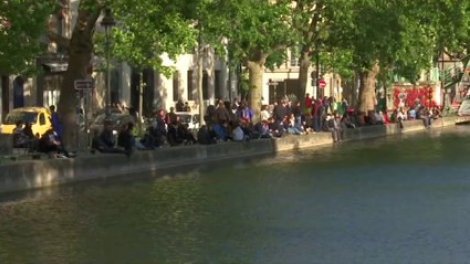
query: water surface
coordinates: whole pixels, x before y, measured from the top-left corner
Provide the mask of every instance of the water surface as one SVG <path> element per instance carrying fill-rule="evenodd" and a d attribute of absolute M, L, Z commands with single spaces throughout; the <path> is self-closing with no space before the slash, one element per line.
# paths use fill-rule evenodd
<path fill-rule="evenodd" d="M 353 142 L 319 149 L 285 153 L 276 158 L 227 163 L 217 168 L 197 170 L 179 175 L 170 179 L 152 179 L 131 181 L 97 182 L 50 189 L 34 198 L 9 201 L 4 196 L 0 208 L 0 263 L 468 263 L 470 258 L 470 168 L 468 159 L 470 146 L 470 126 L 455 129 L 435 130 L 395 137 L 359 142 Z"/>

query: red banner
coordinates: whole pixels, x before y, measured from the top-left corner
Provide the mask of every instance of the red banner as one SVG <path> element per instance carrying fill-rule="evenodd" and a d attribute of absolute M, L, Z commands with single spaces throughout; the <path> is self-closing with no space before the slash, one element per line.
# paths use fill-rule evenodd
<path fill-rule="evenodd" d="M 421 103 L 423 105 L 427 107 L 432 107 L 437 106 L 433 98 L 434 89 L 430 86 L 416 86 L 412 87 L 396 86 L 394 89 L 394 107 L 397 108 L 402 107 L 406 107 L 413 108 L 417 103 Z"/>

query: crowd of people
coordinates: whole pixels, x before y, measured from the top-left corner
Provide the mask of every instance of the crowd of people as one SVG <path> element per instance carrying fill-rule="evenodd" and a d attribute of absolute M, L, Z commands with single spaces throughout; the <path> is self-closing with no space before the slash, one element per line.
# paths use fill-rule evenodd
<path fill-rule="evenodd" d="M 128 128 L 133 123 L 125 124 L 122 130 L 131 139 L 120 144 L 119 135 L 117 144 L 111 140 L 114 135 L 105 127 L 100 135 L 95 138 L 93 148 L 103 152 L 119 153 L 123 149 L 153 149 L 165 146 L 172 146 L 196 144 L 207 145 L 230 141 L 241 142 L 264 138 L 282 137 L 288 135 L 302 135 L 312 133 L 327 132 L 332 133 L 333 141 L 341 141 L 345 130 L 367 125 L 383 125 L 395 122 L 402 127 L 405 120 L 421 119 L 426 127 L 430 127 L 432 120 L 440 117 L 440 112 L 437 107 L 429 108 L 417 101 L 415 105 L 407 109 L 403 107 L 390 114 L 384 109 L 377 108 L 373 113 L 369 113 L 365 116 L 358 113 L 344 99 L 338 103 L 334 97 L 327 97 L 316 99 L 307 94 L 304 102 L 282 99 L 272 105 L 263 105 L 258 120 L 246 100 L 232 102 L 220 100 L 214 105 L 208 105 L 204 119 L 205 123 L 196 131 L 189 130 L 188 125 L 181 121 L 175 113 L 175 107 L 178 112 L 191 110 L 188 104 L 180 101 L 167 112 L 162 109 L 158 110 L 146 129 L 144 136 L 135 140 Z M 113 146 L 118 146 L 121 150 L 117 149 Z"/>
<path fill-rule="evenodd" d="M 41 135 L 33 133 L 31 122 L 24 122 L 20 120 L 16 122 L 13 132 L 13 147 L 16 148 L 26 149 L 30 152 L 35 152 L 46 153 L 52 158 L 69 158 L 72 156 L 65 148 L 62 141 L 63 131 L 63 127 L 59 117 L 55 110 L 55 106 L 50 106 L 51 120 L 52 127 L 46 131 Z"/>
<path fill-rule="evenodd" d="M 214 105 L 208 105 L 204 119 L 205 123 L 197 131 L 189 129 L 188 124 L 182 121 L 175 112 L 187 112 L 192 110 L 188 104 L 179 101 L 168 112 L 163 109 L 157 110 L 146 126 L 144 135 L 138 136 L 134 134 L 135 120 L 121 124 L 117 132 L 111 121 L 105 120 L 101 131 L 93 137 L 91 147 L 92 153 L 98 152 L 105 153 L 123 153 L 130 156 L 134 150 L 148 150 L 168 146 L 199 144 L 206 145 L 230 141 L 239 142 L 265 138 L 277 138 L 289 135 L 302 135 L 312 133 L 327 132 L 331 133 L 334 141 L 341 141 L 345 130 L 363 126 L 396 123 L 402 128 L 405 120 L 423 120 L 425 127 L 429 127 L 434 119 L 439 118 L 441 114 L 438 107 L 427 107 L 417 100 L 413 106 L 399 108 L 390 114 L 379 107 L 374 111 L 365 115 L 361 115 L 352 108 L 345 99 L 339 102 L 333 97 L 314 98 L 307 93 L 304 101 L 292 101 L 286 98 L 280 100 L 272 105 L 263 105 L 258 119 L 246 100 L 232 102 L 220 100 Z M 66 157 L 70 156 L 64 148 L 61 140 L 62 134 L 62 127 L 53 107 L 51 107 L 53 128 L 40 137 L 33 135 L 30 124 L 18 123 L 14 133 L 15 147 L 23 147 L 34 148 L 41 152 L 58 154 Z"/>

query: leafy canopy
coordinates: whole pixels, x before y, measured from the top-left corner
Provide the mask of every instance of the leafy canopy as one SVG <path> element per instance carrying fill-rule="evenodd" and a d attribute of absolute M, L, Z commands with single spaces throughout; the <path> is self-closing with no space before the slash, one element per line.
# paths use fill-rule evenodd
<path fill-rule="evenodd" d="M 6 74 L 11 73 L 23 73 L 34 69 L 35 65 L 35 60 L 45 49 L 45 41 L 40 40 L 45 37 L 47 29 L 47 22 L 50 15 L 54 12 L 58 11 L 58 6 L 57 1 L 51 0 L 9 0 L 7 1 L 0 1 L 0 73 Z"/>

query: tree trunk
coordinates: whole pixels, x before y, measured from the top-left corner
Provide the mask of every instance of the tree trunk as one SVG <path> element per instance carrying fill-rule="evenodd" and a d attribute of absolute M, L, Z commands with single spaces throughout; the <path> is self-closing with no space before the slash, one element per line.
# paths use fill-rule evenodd
<path fill-rule="evenodd" d="M 349 102 L 351 106 L 357 106 L 358 104 L 359 98 L 360 78 L 361 80 L 360 73 L 356 72 L 353 79 L 351 95 L 351 101 Z"/>
<path fill-rule="evenodd" d="M 9 111 L 10 102 L 9 100 L 10 94 L 9 83 L 9 79 L 8 75 L 4 74 L 6 75 L 0 75 L 0 85 L 1 89 L 0 98 L 0 103 L 1 107 L 0 111 L 1 115 L 0 114 L 1 118 L 0 122 L 4 121 Z"/>
<path fill-rule="evenodd" d="M 78 19 L 72 34 L 69 50 L 68 68 L 65 74 L 61 87 L 60 99 L 58 105 L 58 114 L 64 126 L 63 142 L 66 147 L 77 147 L 79 133 L 76 113 L 79 101 L 74 86 L 74 81 L 78 79 L 84 79 L 88 76 L 86 70 L 92 58 L 93 46 L 93 41 L 94 27 L 101 10 L 98 8 L 92 12 L 79 10 Z"/>
<path fill-rule="evenodd" d="M 356 87 L 355 78 L 352 78 L 348 79 L 343 79 L 342 82 L 343 91 L 341 97 L 342 98 L 346 99 L 346 100 L 350 105 L 354 105 L 355 102 L 354 97 Z"/>
<path fill-rule="evenodd" d="M 264 63 L 259 61 L 249 61 L 247 65 L 249 71 L 249 75 L 250 91 L 249 89 L 250 97 L 250 101 L 249 99 L 250 106 L 253 112 L 253 122 L 255 123 L 259 121 L 260 117 L 262 93 L 264 67 Z"/>
<path fill-rule="evenodd" d="M 300 59 L 299 79 L 299 83 L 300 87 L 299 88 L 296 95 L 298 99 L 301 103 L 303 108 L 306 101 L 302 99 L 305 97 L 308 84 L 309 68 L 310 70 L 311 61 L 311 57 L 309 52 L 302 52 Z"/>
<path fill-rule="evenodd" d="M 197 62 L 197 88 L 199 107 L 199 124 L 202 125 L 205 123 L 204 117 L 205 115 L 204 105 L 203 86 L 203 48 L 202 41 L 203 40 L 199 39 L 198 47 Z"/>
<path fill-rule="evenodd" d="M 370 71 L 362 72 L 360 75 L 359 101 L 358 104 L 358 111 L 366 115 L 371 111 L 375 111 L 376 101 L 376 96 L 375 92 L 376 86 L 376 78 L 379 72 L 380 67 L 376 63 Z"/>

